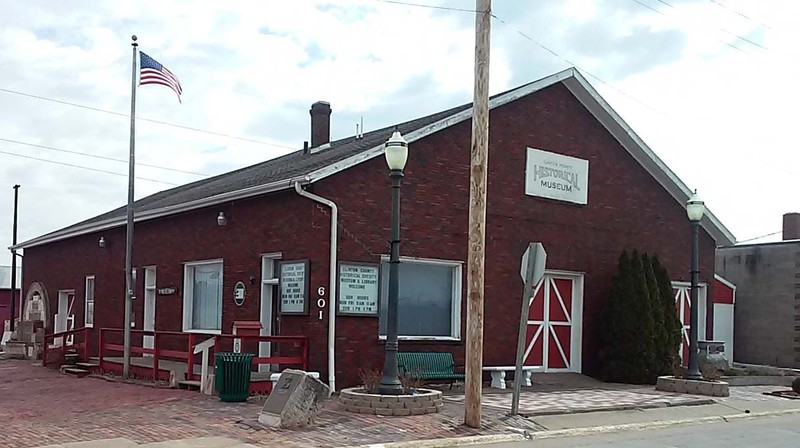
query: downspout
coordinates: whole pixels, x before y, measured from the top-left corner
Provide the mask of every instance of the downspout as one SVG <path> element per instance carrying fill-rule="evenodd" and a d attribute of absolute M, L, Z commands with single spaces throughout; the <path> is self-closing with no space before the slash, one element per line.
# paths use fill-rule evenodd
<path fill-rule="evenodd" d="M 336 314 L 335 310 L 336 292 L 337 255 L 338 245 L 337 233 L 338 227 L 338 206 L 332 201 L 304 190 L 298 181 L 294 183 L 295 190 L 299 195 L 330 207 L 331 211 L 330 254 L 330 269 L 329 276 L 330 280 L 328 300 L 328 368 L 329 372 L 328 379 L 328 384 L 332 392 L 336 391 L 335 376 L 335 336 Z"/>

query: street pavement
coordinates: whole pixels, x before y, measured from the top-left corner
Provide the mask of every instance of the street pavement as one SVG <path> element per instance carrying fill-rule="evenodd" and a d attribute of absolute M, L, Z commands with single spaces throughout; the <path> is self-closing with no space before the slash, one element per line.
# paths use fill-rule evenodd
<path fill-rule="evenodd" d="M 770 448 L 788 448 L 800 446 L 800 414 L 788 415 L 736 421 L 672 427 L 659 429 L 651 429 L 575 437 L 566 437 L 475 445 L 476 448 L 562 448 L 566 447 L 575 448 L 691 448 L 695 447 L 710 448 L 730 448 L 747 447 Z"/>

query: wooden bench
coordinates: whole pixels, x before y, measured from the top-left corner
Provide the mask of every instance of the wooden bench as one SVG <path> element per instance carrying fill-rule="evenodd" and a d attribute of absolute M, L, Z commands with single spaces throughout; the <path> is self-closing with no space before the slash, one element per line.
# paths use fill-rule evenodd
<path fill-rule="evenodd" d="M 506 389 L 506 383 L 505 379 L 507 370 L 513 372 L 517 369 L 515 366 L 485 366 L 482 371 L 487 371 L 491 373 L 492 380 L 491 385 L 492 388 L 501 389 Z M 531 380 L 532 371 L 541 369 L 541 366 L 523 366 L 523 375 L 521 385 L 529 387 L 532 385 Z"/>
<path fill-rule="evenodd" d="M 397 352 L 396 357 L 398 365 L 398 370 L 400 374 L 405 374 L 427 381 L 433 382 L 440 381 L 445 382 L 449 381 L 451 389 L 454 381 L 461 380 L 462 382 L 466 376 L 462 373 L 455 373 L 456 367 L 452 354 L 448 352 Z"/>

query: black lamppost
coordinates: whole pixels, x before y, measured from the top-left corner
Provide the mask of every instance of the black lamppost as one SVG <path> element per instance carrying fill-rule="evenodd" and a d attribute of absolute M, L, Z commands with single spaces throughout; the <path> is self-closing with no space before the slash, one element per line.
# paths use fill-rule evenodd
<path fill-rule="evenodd" d="M 698 338 L 699 316 L 698 289 L 699 265 L 699 232 L 700 222 L 705 211 L 704 202 L 698 197 L 696 190 L 686 203 L 687 214 L 691 223 L 692 235 L 691 283 L 690 308 L 691 315 L 690 322 L 690 340 L 687 379 L 696 380 L 702 380 L 703 377 L 698 364 Z"/>
<path fill-rule="evenodd" d="M 392 183 L 391 240 L 389 282 L 387 316 L 387 335 L 385 347 L 385 359 L 383 373 L 378 390 L 380 394 L 391 395 L 399 395 L 403 393 L 403 388 L 399 379 L 396 355 L 398 348 L 398 315 L 399 267 L 400 221 L 400 189 L 403 176 L 403 172 L 408 156 L 408 145 L 396 128 L 389 139 L 385 144 L 385 156 L 390 172 Z"/>

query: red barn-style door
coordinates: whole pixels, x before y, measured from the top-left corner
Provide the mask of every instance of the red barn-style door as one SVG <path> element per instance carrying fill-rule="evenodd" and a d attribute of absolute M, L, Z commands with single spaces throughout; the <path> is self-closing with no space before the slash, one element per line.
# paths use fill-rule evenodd
<path fill-rule="evenodd" d="M 679 354 L 682 361 L 682 365 L 688 366 L 691 319 L 691 287 L 690 283 L 684 282 L 671 282 L 675 296 L 676 311 L 681 322 L 682 342 Z M 706 310 L 707 288 L 705 283 L 700 283 L 698 290 L 699 311 L 698 340 L 706 340 Z"/>
<path fill-rule="evenodd" d="M 537 367 L 546 372 L 556 372 L 560 371 L 581 372 L 582 315 L 583 301 L 583 278 L 582 274 L 560 273 L 547 273 L 537 286 L 529 305 L 526 335 L 526 348 L 524 358 L 524 365 Z"/>

